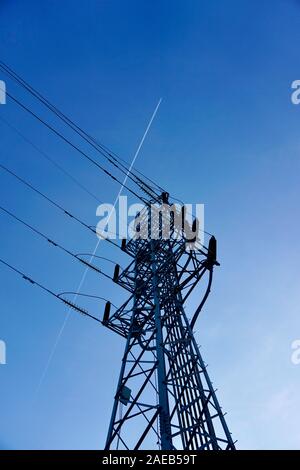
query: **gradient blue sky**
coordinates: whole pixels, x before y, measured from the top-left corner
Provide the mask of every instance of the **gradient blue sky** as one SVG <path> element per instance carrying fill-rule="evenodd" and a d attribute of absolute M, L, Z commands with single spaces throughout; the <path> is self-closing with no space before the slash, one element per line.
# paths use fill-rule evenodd
<path fill-rule="evenodd" d="M 228 411 L 227 420 L 239 449 L 300 448 L 299 413 L 300 366 L 291 363 L 291 342 L 300 337 L 299 281 L 299 195 L 300 107 L 291 104 L 291 82 L 299 78 L 300 2 L 295 0 L 125 1 L 4 1 L 0 3 L 0 57 L 88 131 L 126 159 L 131 159 L 160 96 L 163 101 L 136 165 L 184 201 L 205 203 L 206 228 L 218 236 L 220 265 L 216 273 L 212 293 L 198 323 L 196 335 L 224 410 Z M 4 268 L 0 269 L 1 300 L 0 337 L 7 343 L 7 365 L 0 367 L 0 447 L 10 449 L 47 448 L 94 449 L 103 448 L 124 344 L 119 337 L 73 312 L 66 326 L 44 381 L 37 389 L 51 350 L 66 315 L 67 308 Z M 83 268 L 0 213 L 1 229 L 0 255 L 57 292 L 77 289 Z M 0 120 L 1 160 L 90 224 L 96 224 L 96 203 L 43 158 Z M 1 203 L 75 252 L 91 252 L 96 244 L 94 238 L 2 172 L 0 178 Z M 0 116 L 11 123 L 106 202 L 113 202 L 119 188 L 9 101 L 0 108 Z M 109 297 L 119 305 L 126 295 L 120 288 L 90 272 L 82 291 Z M 98 253 L 126 263 L 127 257 L 101 243 Z M 11 92 L 32 104 L 25 94 L 1 74 Z M 93 312 L 101 314 L 103 304 L 84 302 Z"/>

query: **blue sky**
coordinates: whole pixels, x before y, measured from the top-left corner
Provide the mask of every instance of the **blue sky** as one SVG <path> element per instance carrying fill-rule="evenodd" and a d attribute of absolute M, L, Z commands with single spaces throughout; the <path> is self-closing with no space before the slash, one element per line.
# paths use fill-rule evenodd
<path fill-rule="evenodd" d="M 228 412 L 227 421 L 239 448 L 263 449 L 300 448 L 299 401 L 300 367 L 291 362 L 291 342 L 300 338 L 299 284 L 299 160 L 300 107 L 291 103 L 291 82 L 299 78 L 300 1 L 292 0 L 133 1 L 32 1 L 3 0 L 0 5 L 0 57 L 84 128 L 127 160 L 132 159 L 150 117 L 161 96 L 162 103 L 137 161 L 136 166 L 184 201 L 205 203 L 206 228 L 218 237 L 220 266 L 216 272 L 212 292 L 196 328 L 196 335 L 223 408 Z M 68 321 L 42 384 L 38 387 L 50 353 L 66 316 L 66 307 L 4 268 L 0 269 L 1 300 L 0 337 L 7 345 L 7 365 L 0 367 L 0 447 L 12 449 L 80 448 L 85 449 L 103 448 L 124 344 L 117 336 L 74 312 Z M 1 162 L 13 169 L 90 224 L 96 224 L 96 202 L 76 186 L 0 120 L 1 144 Z M 55 291 L 76 291 L 83 268 L 1 214 L 1 256 Z M 0 203 L 75 252 L 91 252 L 97 240 L 2 172 L 0 178 Z M 9 101 L 0 108 L 0 115 L 76 177 L 103 201 L 113 202 L 119 188 Z M 119 305 L 127 295 L 120 288 L 90 272 L 81 291 L 110 298 Z M 111 247 L 101 244 L 98 253 L 126 264 L 127 258 Z M 31 105 L 33 101 L 1 74 L 7 85 L 7 89 Z M 104 304 L 83 302 L 95 313 L 101 314 Z"/>

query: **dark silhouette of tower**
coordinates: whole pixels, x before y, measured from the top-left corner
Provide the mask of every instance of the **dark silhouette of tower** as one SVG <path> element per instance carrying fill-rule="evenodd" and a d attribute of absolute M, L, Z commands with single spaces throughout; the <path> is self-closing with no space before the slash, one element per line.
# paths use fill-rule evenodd
<path fill-rule="evenodd" d="M 137 235 L 129 241 L 123 240 L 122 249 L 133 259 L 122 273 L 117 265 L 114 272 L 114 281 L 129 292 L 128 300 L 119 308 L 111 314 L 110 302 L 106 304 L 103 322 L 105 326 L 122 336 L 125 340 L 125 348 L 105 449 L 138 449 L 147 448 L 196 450 L 234 450 L 235 446 L 193 334 L 193 326 L 209 294 L 214 266 L 217 265 L 216 239 L 212 236 L 206 249 L 197 243 L 196 221 L 190 226 L 185 221 L 185 210 L 181 210 L 182 236 L 178 236 L 178 223 L 173 222 L 178 214 L 170 208 L 167 193 L 162 193 L 157 211 L 150 210 L 150 204 L 136 219 Z M 185 303 L 200 281 L 204 282 L 208 274 L 208 283 L 200 304 L 190 322 L 185 311 Z M 168 238 L 164 232 L 165 223 L 169 223 L 170 230 Z"/>

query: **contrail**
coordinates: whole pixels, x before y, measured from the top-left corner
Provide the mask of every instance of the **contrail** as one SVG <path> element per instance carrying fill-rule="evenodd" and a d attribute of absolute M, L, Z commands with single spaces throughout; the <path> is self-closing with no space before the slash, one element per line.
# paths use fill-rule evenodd
<path fill-rule="evenodd" d="M 126 175 L 121 186 L 114 203 L 113 208 L 108 217 L 108 221 L 109 220 L 121 194 L 127 181 L 129 175 L 138 156 L 155 117 L 162 101 L 162 98 L 160 98 L 154 110 L 138 146 Z M 65 318 L 56 338 L 50 353 L 46 364 L 36 389 L 35 393 L 35 397 L 37 396 L 43 383 L 56 350 L 61 337 L 71 314 L 71 308 L 69 308 L 66 314 Z M 75 302 L 86 278 L 87 273 L 89 269 L 88 266 L 85 270 L 81 279 L 75 295 L 72 302 Z M 89 261 L 91 263 L 95 255 L 100 243 L 101 239 L 98 240 Z"/>

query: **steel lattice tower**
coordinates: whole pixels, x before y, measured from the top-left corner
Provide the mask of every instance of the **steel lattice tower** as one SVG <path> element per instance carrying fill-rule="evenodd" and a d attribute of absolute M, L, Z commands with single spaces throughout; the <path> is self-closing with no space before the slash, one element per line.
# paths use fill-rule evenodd
<path fill-rule="evenodd" d="M 139 230 L 152 228 L 151 237 L 137 237 L 127 242 L 123 240 L 122 249 L 134 259 L 122 273 L 117 265 L 115 270 L 114 281 L 131 293 L 128 299 L 115 313 L 110 314 L 110 303 L 107 303 L 103 320 L 103 324 L 126 339 L 126 343 L 105 449 L 155 449 L 170 450 L 174 449 L 193 450 L 234 450 L 235 446 L 193 334 L 194 323 L 210 291 L 214 266 L 219 264 L 216 259 L 216 240 L 212 237 L 206 252 L 200 248 L 191 249 L 185 237 L 177 237 L 173 217 L 171 225 L 171 236 L 165 237 L 162 229 L 164 217 L 163 209 L 154 226 L 147 208 L 143 216 L 139 215 Z M 190 323 L 185 312 L 185 302 L 200 280 L 208 273 L 208 284 L 201 302 Z M 167 194 L 162 194 L 162 201 L 167 203 Z M 153 237 L 153 226 L 157 232 Z"/>

